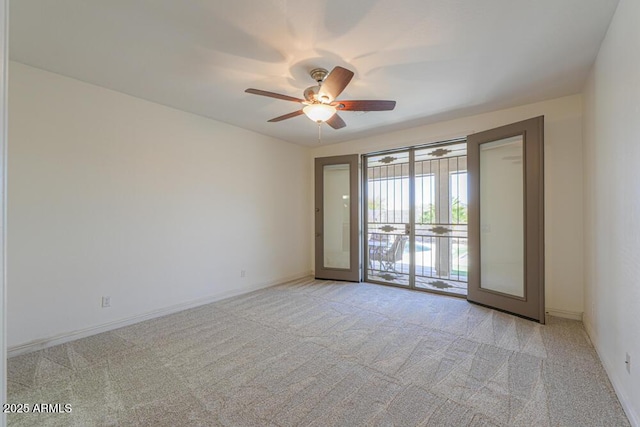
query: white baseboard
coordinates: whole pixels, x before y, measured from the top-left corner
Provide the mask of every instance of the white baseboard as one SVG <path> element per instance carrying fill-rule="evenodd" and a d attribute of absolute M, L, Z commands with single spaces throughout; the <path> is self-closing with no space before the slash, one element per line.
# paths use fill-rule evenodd
<path fill-rule="evenodd" d="M 590 322 L 585 321 L 584 324 L 585 329 L 604 368 L 625 413 L 632 427 L 640 427 L 640 414 L 637 414 L 628 399 L 621 386 L 621 382 L 614 373 L 606 359 L 604 358 L 597 345 L 597 335 L 591 326 Z"/>
<path fill-rule="evenodd" d="M 556 317 L 581 321 L 583 320 L 583 312 L 577 312 L 559 309 L 556 309 L 547 307 L 545 311 L 547 315 L 550 315 Z"/>
<path fill-rule="evenodd" d="M 7 348 L 7 357 L 12 357 L 50 347 L 123 327 L 144 321 L 160 317 L 203 305 L 262 289 L 274 286 L 302 278 L 309 277 L 310 272 L 305 272 L 276 280 L 258 283 L 252 285 L 244 288 L 225 292 L 155 310 L 138 315 L 115 321 L 79 330 L 66 332 L 55 336 L 40 339 Z"/>

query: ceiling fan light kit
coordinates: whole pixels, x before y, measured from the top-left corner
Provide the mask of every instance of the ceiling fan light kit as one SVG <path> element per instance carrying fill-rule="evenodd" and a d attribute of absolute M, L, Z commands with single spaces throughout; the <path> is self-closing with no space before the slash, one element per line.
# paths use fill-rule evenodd
<path fill-rule="evenodd" d="M 354 76 L 353 72 L 337 65 L 330 73 L 326 69 L 320 68 L 312 69 L 309 74 L 319 85 L 308 87 L 303 93 L 304 99 L 297 98 L 286 95 L 250 88 L 244 92 L 299 103 L 303 105 L 302 109 L 269 120 L 269 122 L 277 122 L 298 116 L 303 114 L 313 121 L 319 124 L 326 123 L 334 129 L 344 128 L 346 124 L 337 113 L 338 109 L 342 111 L 389 111 L 395 108 L 395 101 L 373 100 L 352 100 L 336 101 L 337 97 L 341 94 Z"/>
<path fill-rule="evenodd" d="M 321 123 L 326 121 L 332 117 L 336 112 L 336 107 L 328 104 L 317 103 L 308 105 L 303 108 L 304 113 L 308 118 L 317 123 Z"/>

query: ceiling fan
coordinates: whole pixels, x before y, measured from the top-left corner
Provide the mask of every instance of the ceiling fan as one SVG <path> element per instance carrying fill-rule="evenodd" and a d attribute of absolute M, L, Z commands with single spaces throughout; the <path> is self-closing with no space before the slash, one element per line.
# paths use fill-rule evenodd
<path fill-rule="evenodd" d="M 353 72 L 337 65 L 330 73 L 325 68 L 316 68 L 310 71 L 310 76 L 317 82 L 317 86 L 311 86 L 304 91 L 304 99 L 251 88 L 244 90 L 248 93 L 289 101 L 297 102 L 303 105 L 302 109 L 268 120 L 268 122 L 277 122 L 304 114 L 312 120 L 319 124 L 325 122 L 334 129 L 344 128 L 346 124 L 336 111 L 389 111 L 395 108 L 396 102 L 387 100 L 336 100 L 346 87 L 354 76 Z"/>

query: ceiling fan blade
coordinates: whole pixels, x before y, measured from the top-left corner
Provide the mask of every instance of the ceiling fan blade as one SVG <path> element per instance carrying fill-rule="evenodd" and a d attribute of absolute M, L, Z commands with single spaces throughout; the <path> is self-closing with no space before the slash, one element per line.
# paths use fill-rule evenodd
<path fill-rule="evenodd" d="M 342 128 L 346 126 L 346 124 L 342 118 L 336 113 L 325 122 L 334 129 L 338 129 Z"/>
<path fill-rule="evenodd" d="M 277 122 L 291 118 L 304 114 L 302 110 L 299 110 L 288 114 L 287 114 L 268 120 L 268 122 Z"/>
<path fill-rule="evenodd" d="M 269 97 L 284 100 L 296 102 L 304 102 L 303 99 L 293 97 L 286 95 L 276 93 L 257 89 L 250 88 L 245 90 L 246 94 L 247 93 Z"/>
<path fill-rule="evenodd" d="M 331 103 L 339 110 L 346 111 L 385 111 L 394 110 L 397 101 L 384 100 L 342 100 Z"/>
<path fill-rule="evenodd" d="M 332 101 L 340 95 L 352 79 L 354 75 L 353 71 L 337 66 L 336 66 L 324 80 L 319 91 L 320 97 L 324 96 L 328 96 L 330 101 Z"/>

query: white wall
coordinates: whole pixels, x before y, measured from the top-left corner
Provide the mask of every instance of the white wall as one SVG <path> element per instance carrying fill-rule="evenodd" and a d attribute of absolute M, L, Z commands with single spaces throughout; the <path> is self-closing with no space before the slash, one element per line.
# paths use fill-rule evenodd
<path fill-rule="evenodd" d="M 237 293 L 310 273 L 311 267 L 307 254 L 311 244 L 309 211 L 311 175 L 307 163 L 309 149 L 16 63 L 11 61 L 9 88 L 8 242 L 8 342 L 10 349 L 32 342 L 133 317 L 180 304 Z M 112 308 L 101 309 L 102 295 L 110 295 Z M 240 278 L 240 269 L 246 269 L 246 277 Z"/>
<path fill-rule="evenodd" d="M 621 0 L 601 48 L 585 89 L 584 104 L 585 236 L 585 276 L 586 282 L 585 325 L 632 423 L 640 426 L 640 157 L 640 31 L 640 3 L 636 0 Z M 625 363 L 626 352 L 632 356 L 631 373 L 626 372 Z"/>
<path fill-rule="evenodd" d="M 459 137 L 541 115 L 545 115 L 545 201 L 546 309 L 553 314 L 580 319 L 583 311 L 583 217 L 581 208 L 583 203 L 582 178 L 582 101 L 580 94 L 557 99 L 419 127 L 333 145 L 317 147 L 311 153 L 311 158 L 354 153 L 366 153 L 387 149 L 441 141 Z"/>

